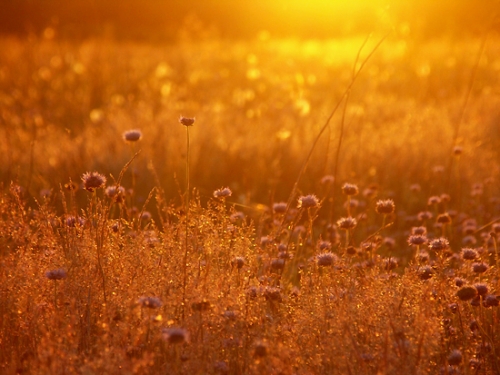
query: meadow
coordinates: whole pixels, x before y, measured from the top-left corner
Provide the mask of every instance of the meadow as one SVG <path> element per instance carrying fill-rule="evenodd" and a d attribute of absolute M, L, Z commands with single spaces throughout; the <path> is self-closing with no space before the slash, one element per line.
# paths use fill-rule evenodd
<path fill-rule="evenodd" d="M 376 47 L 382 36 L 319 40 L 276 39 L 264 33 L 247 42 L 188 38 L 166 45 L 97 38 L 77 42 L 58 38 L 50 27 L 40 37 L 0 37 L 0 374 L 499 374 L 499 327 L 500 277 L 497 239 L 500 234 L 500 41 L 497 36 L 417 40 L 406 32 L 390 35 Z"/>

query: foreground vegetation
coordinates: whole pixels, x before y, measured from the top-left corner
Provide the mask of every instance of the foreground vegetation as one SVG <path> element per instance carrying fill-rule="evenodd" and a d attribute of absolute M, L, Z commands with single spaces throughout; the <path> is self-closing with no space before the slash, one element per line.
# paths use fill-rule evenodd
<path fill-rule="evenodd" d="M 324 42 L 275 41 L 264 35 L 257 41 L 239 44 L 209 41 L 164 47 L 115 43 L 98 39 L 79 45 L 51 39 L 50 29 L 42 40 L 1 40 L 0 65 L 1 154 L 5 157 L 0 169 L 3 185 L 0 198 L 0 367 L 2 373 L 77 374 L 127 373 L 244 374 L 437 374 L 490 374 L 499 372 L 498 249 L 500 198 L 498 187 L 499 41 L 491 38 L 477 61 L 480 40 L 442 40 L 418 45 L 410 39 L 386 40 L 366 64 L 341 108 L 317 143 L 304 174 L 300 169 L 326 119 L 353 78 L 353 64 L 363 39 Z M 375 43 L 361 50 L 361 63 Z"/>

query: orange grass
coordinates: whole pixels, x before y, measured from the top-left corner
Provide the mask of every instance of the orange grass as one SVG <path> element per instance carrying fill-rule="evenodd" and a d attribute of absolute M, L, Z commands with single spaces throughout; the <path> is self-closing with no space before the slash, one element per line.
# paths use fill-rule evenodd
<path fill-rule="evenodd" d="M 367 61 L 378 40 L 372 37 L 359 53 L 364 38 L 324 41 L 273 40 L 184 42 L 163 47 L 95 39 L 81 43 L 44 39 L 22 40 L 0 39 L 0 178 L 0 374 L 490 374 L 500 372 L 498 246 L 500 202 L 498 158 L 500 146 L 499 40 L 447 39 L 422 42 L 391 35 Z M 81 189 L 82 175 L 90 170 L 106 176 L 108 186 L 91 192 Z M 121 134 L 139 128 L 142 136 L 133 144 L 133 159 Z M 190 131 L 188 156 L 180 116 L 197 117 Z M 349 87 L 344 113 L 326 119 Z M 367 62 L 353 84 L 351 73 Z M 189 155 L 189 183 L 183 180 Z"/>

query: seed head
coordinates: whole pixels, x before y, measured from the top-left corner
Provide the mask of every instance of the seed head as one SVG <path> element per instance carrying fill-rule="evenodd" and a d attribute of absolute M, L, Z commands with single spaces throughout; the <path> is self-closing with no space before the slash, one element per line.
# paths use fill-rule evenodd
<path fill-rule="evenodd" d="M 463 248 L 461 252 L 462 258 L 465 260 L 474 260 L 478 258 L 479 256 L 478 252 L 475 250 L 471 248 Z"/>
<path fill-rule="evenodd" d="M 345 183 L 342 187 L 342 190 L 343 194 L 350 196 L 353 196 L 358 194 L 359 192 L 358 186 L 354 184 L 349 183 Z"/>
<path fill-rule="evenodd" d="M 142 137 L 142 132 L 139 130 L 135 129 L 133 130 L 129 130 L 124 132 L 123 135 L 123 139 L 127 142 L 135 142 L 139 141 Z"/>
<path fill-rule="evenodd" d="M 452 351 L 448 357 L 448 361 L 449 365 L 456 366 L 458 366 L 462 361 L 462 355 L 460 351 L 461 350 L 456 349 Z"/>
<path fill-rule="evenodd" d="M 323 267 L 331 266 L 333 264 L 335 257 L 335 255 L 334 254 L 330 252 L 326 252 L 326 253 L 319 254 L 317 257 L 317 262 L 318 266 Z"/>
<path fill-rule="evenodd" d="M 486 272 L 489 268 L 489 266 L 485 263 L 473 263 L 472 266 L 472 271 L 476 273 L 482 273 Z"/>
<path fill-rule="evenodd" d="M 434 272 L 434 270 L 429 266 L 425 266 L 421 268 L 420 267 L 419 274 L 420 279 L 424 280 L 428 280 L 429 279 L 433 276 Z"/>
<path fill-rule="evenodd" d="M 309 194 L 311 195 L 301 196 L 299 197 L 298 202 L 297 208 L 306 208 L 304 209 L 318 207 L 319 205 L 319 201 L 317 197 L 313 194 Z"/>
<path fill-rule="evenodd" d="M 337 226 L 341 229 L 345 230 L 349 230 L 355 228 L 357 224 L 357 220 L 355 218 L 349 217 L 345 217 L 340 219 L 337 221 Z"/>
<path fill-rule="evenodd" d="M 483 296 L 483 297 L 488 293 L 489 289 L 487 285 L 483 283 L 478 283 L 474 285 L 478 293 L 478 295 Z"/>
<path fill-rule="evenodd" d="M 188 118 L 181 116 L 179 119 L 179 121 L 182 125 L 187 126 L 193 126 L 195 121 L 195 118 Z"/>
<path fill-rule="evenodd" d="M 153 309 L 159 308 L 163 305 L 162 304 L 161 300 L 157 297 L 143 296 L 138 299 L 137 303 L 143 307 Z"/>
<path fill-rule="evenodd" d="M 395 209 L 395 205 L 393 200 L 391 199 L 388 199 L 384 200 L 380 200 L 376 202 L 376 212 L 380 214 L 384 214 L 385 215 L 393 213 Z"/>
<path fill-rule="evenodd" d="M 113 199 L 118 203 L 120 203 L 124 201 L 125 197 L 125 191 L 124 187 L 120 186 L 108 186 L 105 190 L 105 195 L 111 199 Z"/>
<path fill-rule="evenodd" d="M 430 220 L 433 216 L 433 214 L 429 211 L 421 211 L 417 216 L 418 220 L 421 221 Z"/>
<path fill-rule="evenodd" d="M 286 212 L 287 204 L 286 202 L 278 202 L 273 204 L 273 209 L 274 213 L 280 214 L 284 214 Z"/>
<path fill-rule="evenodd" d="M 462 287 L 458 290 L 456 294 L 459 299 L 463 301 L 467 301 L 472 299 L 477 296 L 477 289 L 473 286 L 467 285 Z"/>
<path fill-rule="evenodd" d="M 67 276 L 67 272 L 63 269 L 56 269 L 45 272 L 45 276 L 50 280 L 61 280 L 66 278 Z"/>
<path fill-rule="evenodd" d="M 429 247 L 431 250 L 438 251 L 447 250 L 449 247 L 449 242 L 446 238 L 442 237 L 441 238 L 435 239 L 430 242 Z"/>
<path fill-rule="evenodd" d="M 451 217 L 448 213 L 445 213 L 438 215 L 435 222 L 443 224 L 448 224 L 452 222 Z"/>
<path fill-rule="evenodd" d="M 433 205 L 437 205 L 437 204 L 441 203 L 441 198 L 438 196 L 430 196 L 428 200 L 428 204 L 429 206 Z"/>
<path fill-rule="evenodd" d="M 500 301 L 496 295 L 487 295 L 484 300 L 484 306 L 487 307 L 496 307 L 500 305 Z"/>
<path fill-rule="evenodd" d="M 427 230 L 426 227 L 422 226 L 418 226 L 420 227 L 412 227 L 411 232 L 412 235 L 425 235 L 427 234 Z"/>
<path fill-rule="evenodd" d="M 104 187 L 106 183 L 106 178 L 102 175 L 97 172 L 86 172 L 82 177 L 83 184 L 85 189 L 90 192 L 94 192 L 96 189 Z"/>
<path fill-rule="evenodd" d="M 334 182 L 334 176 L 330 175 L 327 175 L 323 176 L 321 180 L 321 184 L 330 184 Z"/>
<path fill-rule="evenodd" d="M 424 235 L 410 235 L 408 238 L 408 244 L 418 246 L 426 244 L 428 241 L 427 237 Z"/>
<path fill-rule="evenodd" d="M 221 188 L 214 191 L 213 196 L 216 198 L 224 198 L 228 197 L 232 195 L 232 191 L 227 187 L 223 188 Z"/>
<path fill-rule="evenodd" d="M 185 343 L 189 342 L 189 335 L 188 331 L 182 328 L 176 327 L 172 327 L 168 328 L 164 328 L 162 331 L 162 335 L 164 340 L 168 342 L 170 344 L 178 344 Z"/>

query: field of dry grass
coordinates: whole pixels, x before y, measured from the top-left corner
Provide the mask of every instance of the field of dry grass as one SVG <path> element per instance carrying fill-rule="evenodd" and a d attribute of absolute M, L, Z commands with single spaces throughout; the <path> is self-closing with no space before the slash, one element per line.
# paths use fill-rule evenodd
<path fill-rule="evenodd" d="M 500 39 L 474 39 L 417 41 L 391 35 L 375 51 L 376 35 L 361 49 L 364 38 L 323 41 L 276 40 L 265 35 L 251 42 L 226 42 L 222 40 L 186 41 L 166 46 L 92 39 L 79 43 L 53 39 L 49 28 L 42 38 L 0 38 L 0 374 L 500 374 L 499 312 L 500 278 L 497 238 L 500 234 Z M 337 104 L 341 103 L 328 125 L 327 119 Z"/>

